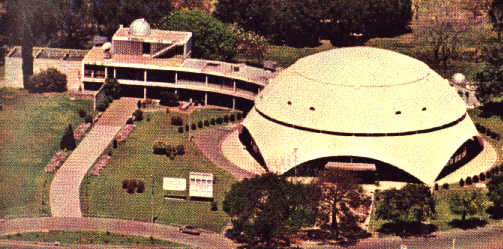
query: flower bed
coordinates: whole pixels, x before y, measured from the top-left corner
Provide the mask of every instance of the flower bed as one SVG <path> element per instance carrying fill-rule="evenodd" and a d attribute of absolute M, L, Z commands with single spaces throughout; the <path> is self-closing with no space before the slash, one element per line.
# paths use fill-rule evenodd
<path fill-rule="evenodd" d="M 74 138 L 77 140 L 81 138 L 83 134 L 85 134 L 87 132 L 91 125 L 91 123 L 82 123 L 75 129 L 74 134 Z"/>
<path fill-rule="evenodd" d="M 134 129 L 137 126 L 133 124 L 127 124 L 121 129 L 116 137 L 117 142 L 122 142 L 127 139 L 127 138 Z"/>
<path fill-rule="evenodd" d="M 67 156 L 67 153 L 64 151 L 58 151 L 52 158 L 48 164 L 46 166 L 44 170 L 47 173 L 54 173 L 64 162 Z"/>
<path fill-rule="evenodd" d="M 111 156 L 107 155 L 103 155 L 98 161 L 95 165 L 93 169 L 91 170 L 90 174 L 92 175 L 96 175 L 96 176 L 100 174 L 101 170 L 103 170 L 108 163 L 110 162 L 111 158 Z"/>

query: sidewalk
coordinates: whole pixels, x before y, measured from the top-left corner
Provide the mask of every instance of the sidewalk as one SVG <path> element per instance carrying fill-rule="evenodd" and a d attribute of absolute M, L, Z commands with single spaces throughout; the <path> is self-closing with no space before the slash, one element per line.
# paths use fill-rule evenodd
<path fill-rule="evenodd" d="M 68 158 L 62 166 L 56 173 L 53 179 L 50 187 L 49 200 L 52 216 L 57 217 L 82 217 L 80 206 L 80 184 L 87 172 L 113 139 L 117 133 L 129 118 L 136 108 L 136 100 L 128 98 L 122 98 L 113 102 L 94 126 Z"/>

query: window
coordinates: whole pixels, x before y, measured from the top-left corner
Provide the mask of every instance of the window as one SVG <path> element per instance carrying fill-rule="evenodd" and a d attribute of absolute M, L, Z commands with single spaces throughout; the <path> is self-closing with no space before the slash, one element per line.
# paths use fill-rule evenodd
<path fill-rule="evenodd" d="M 290 101 L 287 102 L 288 105 L 292 105 L 292 102 Z"/>
<path fill-rule="evenodd" d="M 428 108 L 424 107 L 423 106 L 422 111 L 426 111 L 427 109 Z"/>
<path fill-rule="evenodd" d="M 143 54 L 150 54 L 151 49 L 150 44 L 151 43 L 143 43 Z"/>
<path fill-rule="evenodd" d="M 308 108 L 312 111 L 315 111 L 315 108 L 313 107 Z"/>
<path fill-rule="evenodd" d="M 395 113 L 396 115 L 400 115 L 401 113 L 401 111 L 396 111 Z"/>

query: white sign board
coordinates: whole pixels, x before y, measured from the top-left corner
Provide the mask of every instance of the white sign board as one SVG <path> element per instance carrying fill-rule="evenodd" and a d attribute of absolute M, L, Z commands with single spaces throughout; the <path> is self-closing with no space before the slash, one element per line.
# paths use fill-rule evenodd
<path fill-rule="evenodd" d="M 189 196 L 196 197 L 214 198 L 213 197 L 213 182 L 214 184 L 213 174 L 209 173 L 191 172 L 190 171 L 189 179 L 190 183 L 189 188 Z"/>
<path fill-rule="evenodd" d="M 187 179 L 183 178 L 164 177 L 163 178 L 163 190 L 181 191 L 185 191 L 186 189 L 186 180 Z"/>

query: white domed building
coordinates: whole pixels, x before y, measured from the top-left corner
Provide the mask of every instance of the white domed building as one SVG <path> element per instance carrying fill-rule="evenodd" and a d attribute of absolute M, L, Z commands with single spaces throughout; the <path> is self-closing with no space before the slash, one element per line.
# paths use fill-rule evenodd
<path fill-rule="evenodd" d="M 274 78 L 256 98 L 255 105 L 244 120 L 240 132 L 240 139 L 257 161 L 270 171 L 283 174 L 303 173 L 309 175 L 321 168 L 338 167 L 348 167 L 354 170 L 374 170 L 382 179 L 418 182 L 430 184 L 454 171 L 478 155 L 483 150 L 483 144 L 468 114 L 464 102 L 450 86 L 448 81 L 429 68 L 425 63 L 405 55 L 386 50 L 367 47 L 350 47 L 331 50 L 302 58 Z"/>

